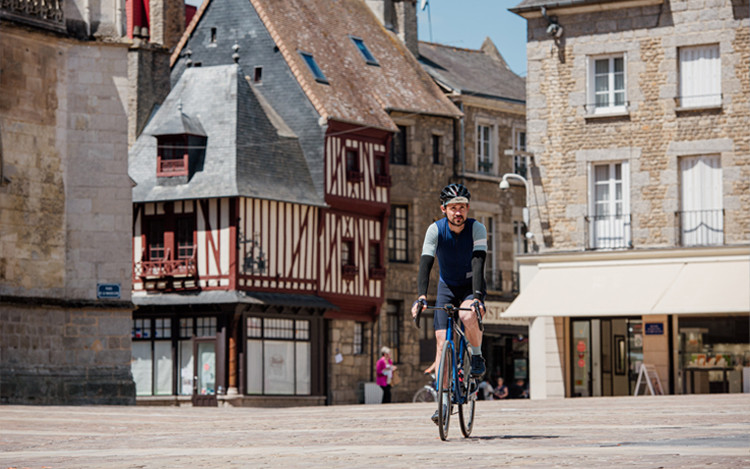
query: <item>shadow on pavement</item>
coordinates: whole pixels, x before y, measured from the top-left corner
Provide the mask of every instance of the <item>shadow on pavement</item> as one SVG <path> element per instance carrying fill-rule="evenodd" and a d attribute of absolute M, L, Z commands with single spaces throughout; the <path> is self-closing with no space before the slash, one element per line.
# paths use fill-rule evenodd
<path fill-rule="evenodd" d="M 560 438 L 560 436 L 554 435 L 497 435 L 493 436 L 484 436 L 470 437 L 470 439 L 485 440 L 510 439 L 551 439 Z"/>

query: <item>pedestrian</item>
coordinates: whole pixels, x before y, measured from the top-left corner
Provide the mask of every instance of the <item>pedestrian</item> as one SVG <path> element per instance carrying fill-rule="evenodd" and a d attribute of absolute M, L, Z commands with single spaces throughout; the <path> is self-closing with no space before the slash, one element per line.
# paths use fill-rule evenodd
<path fill-rule="evenodd" d="M 391 386 L 393 374 L 397 367 L 393 365 L 391 357 L 391 350 L 386 346 L 381 347 L 381 356 L 376 365 L 376 382 L 381 388 L 383 390 L 382 403 L 391 403 L 392 399 L 391 394 Z"/>
<path fill-rule="evenodd" d="M 517 379 L 515 383 L 510 390 L 510 398 L 528 398 L 529 396 L 527 388 L 526 390 L 525 379 Z"/>
<path fill-rule="evenodd" d="M 478 386 L 478 390 L 477 397 L 478 400 L 493 400 L 494 389 L 488 379 L 484 379 Z"/>
<path fill-rule="evenodd" d="M 494 397 L 497 399 L 504 399 L 508 398 L 509 394 L 508 386 L 504 385 L 504 379 L 501 377 L 497 377 L 497 385 L 494 390 Z"/>

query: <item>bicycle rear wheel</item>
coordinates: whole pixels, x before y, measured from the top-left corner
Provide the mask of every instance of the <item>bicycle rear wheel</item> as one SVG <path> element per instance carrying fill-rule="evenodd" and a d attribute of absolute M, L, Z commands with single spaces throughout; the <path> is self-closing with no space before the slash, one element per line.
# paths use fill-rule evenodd
<path fill-rule="evenodd" d="M 431 388 L 427 386 L 424 386 L 414 394 L 413 398 L 413 402 L 417 403 L 418 402 L 435 402 L 436 398 L 436 392 Z"/>
<path fill-rule="evenodd" d="M 475 387 L 475 378 L 471 378 L 471 357 L 467 346 L 463 353 L 463 358 L 458 365 L 462 370 L 463 381 L 459 383 L 461 391 L 461 398 L 462 402 L 458 406 L 458 412 L 460 425 L 463 436 L 468 438 L 472 432 L 474 421 L 476 398 Z"/>
<path fill-rule="evenodd" d="M 447 440 L 452 404 L 452 394 L 454 374 L 453 371 L 453 352 L 450 342 L 446 341 L 443 346 L 438 374 L 438 423 L 441 440 Z"/>

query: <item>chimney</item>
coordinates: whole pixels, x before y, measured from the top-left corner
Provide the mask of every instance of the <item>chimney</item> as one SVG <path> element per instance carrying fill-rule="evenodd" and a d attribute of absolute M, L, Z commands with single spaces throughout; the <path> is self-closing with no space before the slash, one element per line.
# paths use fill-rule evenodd
<path fill-rule="evenodd" d="M 418 56 L 417 2 L 418 0 L 366 0 L 366 2 L 375 15 L 387 29 L 395 33 L 413 55 Z"/>

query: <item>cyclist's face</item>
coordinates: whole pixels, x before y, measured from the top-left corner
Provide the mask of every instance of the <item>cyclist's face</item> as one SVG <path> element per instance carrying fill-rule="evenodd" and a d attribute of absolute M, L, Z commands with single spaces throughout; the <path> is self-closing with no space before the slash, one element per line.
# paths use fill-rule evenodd
<path fill-rule="evenodd" d="M 441 206 L 441 209 L 448 219 L 450 224 L 456 226 L 461 226 L 465 223 L 468 210 L 469 206 L 465 203 L 456 203 L 454 204 L 449 204 L 445 207 Z"/>

